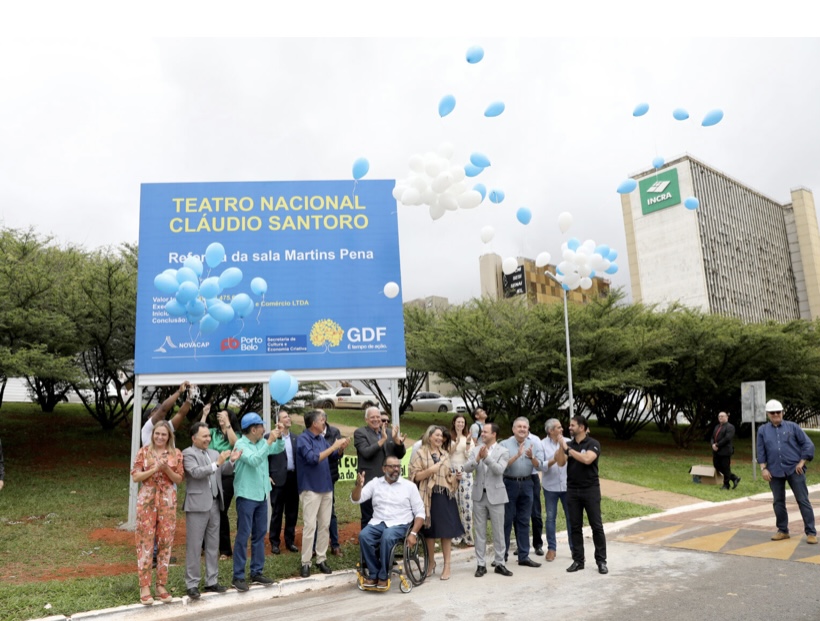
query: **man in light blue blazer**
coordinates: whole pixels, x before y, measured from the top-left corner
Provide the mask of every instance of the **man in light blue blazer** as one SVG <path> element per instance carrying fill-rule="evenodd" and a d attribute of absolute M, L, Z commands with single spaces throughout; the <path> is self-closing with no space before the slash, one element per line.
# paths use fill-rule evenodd
<path fill-rule="evenodd" d="M 222 473 L 230 474 L 242 451 L 225 450 L 221 453 L 207 447 L 212 439 L 207 423 L 197 422 L 190 427 L 192 446 L 183 451 L 183 461 L 186 484 L 186 494 L 183 508 L 186 513 L 186 564 L 185 577 L 187 594 L 192 600 L 200 597 L 199 586 L 201 575 L 200 559 L 204 541 L 206 568 L 205 592 L 224 593 L 228 588 L 218 584 L 218 567 L 220 512 L 224 509 L 224 495 L 222 487 Z"/>

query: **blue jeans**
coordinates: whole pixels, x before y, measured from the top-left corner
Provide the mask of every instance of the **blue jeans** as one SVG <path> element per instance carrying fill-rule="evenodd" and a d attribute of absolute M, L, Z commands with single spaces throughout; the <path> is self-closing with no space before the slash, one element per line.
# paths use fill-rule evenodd
<path fill-rule="evenodd" d="M 556 529 L 557 509 L 559 499 L 562 505 L 567 526 L 567 530 L 568 534 L 570 522 L 567 502 L 566 497 L 568 492 L 552 492 L 544 489 L 546 513 L 546 529 L 548 550 L 557 551 Z M 572 551 L 572 541 L 568 536 L 570 549 Z"/>
<path fill-rule="evenodd" d="M 234 579 L 244 580 L 247 555 L 247 549 L 248 539 L 251 538 L 251 556 L 250 573 L 251 577 L 261 574 L 264 568 L 265 556 L 265 548 L 264 543 L 268 522 L 267 508 L 268 504 L 267 499 L 260 501 L 255 501 L 238 496 L 235 503 L 237 516 L 237 529 L 233 557 L 233 575 Z"/>
<path fill-rule="evenodd" d="M 360 532 L 359 539 L 361 552 L 364 563 L 368 570 L 370 579 L 387 580 L 390 570 L 390 554 L 395 544 L 403 540 L 407 533 L 409 524 L 387 527 L 384 522 L 377 524 L 369 524 Z"/>
<path fill-rule="evenodd" d="M 520 481 L 504 477 L 504 482 L 508 496 L 508 502 L 505 507 L 504 529 L 506 549 L 505 560 L 507 560 L 510 544 L 512 527 L 514 522 L 517 545 L 517 555 L 519 561 L 527 559 L 530 551 L 529 532 L 529 527 L 532 511 L 533 493 L 533 485 L 531 479 L 528 475 Z"/>
<path fill-rule="evenodd" d="M 787 481 L 792 491 L 800 509 L 806 535 L 816 535 L 814 513 L 809 500 L 805 474 L 799 475 L 794 472 L 785 477 L 773 477 L 769 484 L 773 494 L 773 505 L 776 518 L 776 525 L 779 532 L 789 533 L 788 522 L 788 515 L 785 498 L 785 486 Z"/>

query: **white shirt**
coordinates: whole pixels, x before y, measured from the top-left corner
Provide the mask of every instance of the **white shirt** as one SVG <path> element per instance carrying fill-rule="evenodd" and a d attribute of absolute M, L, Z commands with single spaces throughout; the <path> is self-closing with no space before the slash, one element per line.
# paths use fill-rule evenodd
<path fill-rule="evenodd" d="M 566 463 L 563 467 L 554 464 L 547 469 L 542 475 L 542 486 L 546 491 L 557 492 L 567 492 L 567 468 Z M 552 439 L 548 436 L 542 440 L 542 445 L 545 456 L 545 463 L 549 462 L 560 448 L 560 444 L 552 441 Z M 565 438 L 568 445 L 571 439 Z"/>
<path fill-rule="evenodd" d="M 143 446 L 150 444 L 151 440 L 152 433 L 155 425 L 150 417 L 143 426 L 141 432 L 141 441 Z M 171 422 L 172 421 L 167 421 L 171 429 L 172 433 L 175 431 Z"/>
<path fill-rule="evenodd" d="M 292 472 L 295 468 L 295 466 L 292 443 L 290 439 L 290 432 L 288 431 L 287 433 L 283 433 L 282 438 L 285 444 L 285 451 L 287 459 L 287 470 Z"/>
<path fill-rule="evenodd" d="M 417 487 L 414 483 L 400 477 L 395 483 L 391 484 L 386 481 L 384 477 L 379 477 L 367 483 L 362 490 L 360 500 L 352 502 L 359 504 L 372 499 L 373 515 L 369 523 L 376 524 L 384 522 L 387 527 L 396 526 L 412 522 L 416 517 L 425 517 L 424 505 Z"/>

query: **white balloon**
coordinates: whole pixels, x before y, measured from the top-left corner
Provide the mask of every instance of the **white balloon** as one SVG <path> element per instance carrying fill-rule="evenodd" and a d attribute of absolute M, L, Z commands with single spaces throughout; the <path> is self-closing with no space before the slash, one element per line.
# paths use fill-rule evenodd
<path fill-rule="evenodd" d="M 568 261 L 562 261 L 557 267 L 565 276 L 573 271 L 574 267 L 572 263 Z"/>
<path fill-rule="evenodd" d="M 410 169 L 416 172 L 423 172 L 424 168 L 424 158 L 419 154 L 415 154 L 410 157 L 409 161 L 409 165 Z"/>
<path fill-rule="evenodd" d="M 429 212 L 430 216 L 434 221 L 440 219 L 444 215 L 445 211 L 444 207 L 438 204 L 430 205 Z"/>
<path fill-rule="evenodd" d="M 429 188 L 420 193 L 422 203 L 429 205 L 432 205 L 437 202 L 437 198 L 438 196 L 436 192 Z"/>
<path fill-rule="evenodd" d="M 451 176 L 454 183 L 458 183 L 462 181 L 466 178 L 466 172 L 463 166 L 451 166 L 449 170 Z"/>
<path fill-rule="evenodd" d="M 415 175 L 410 181 L 410 186 L 415 188 L 421 193 L 425 191 L 429 187 L 429 183 L 425 177 L 421 175 Z"/>
<path fill-rule="evenodd" d="M 483 201 L 481 194 L 475 190 L 468 190 L 457 197 L 457 201 L 460 208 L 465 209 L 471 209 L 478 206 Z"/>
<path fill-rule="evenodd" d="M 603 259 L 601 266 L 600 271 L 605 271 L 610 267 L 611 263 L 608 259 Z"/>
<path fill-rule="evenodd" d="M 584 278 L 589 276 L 592 270 L 591 266 L 585 265 L 581 265 L 583 266 L 578 266 L 578 272 L 581 277 Z"/>
<path fill-rule="evenodd" d="M 393 198 L 398 201 L 400 200 L 403 193 L 407 188 L 407 186 L 397 184 L 394 188 L 392 192 Z"/>
<path fill-rule="evenodd" d="M 579 282 L 581 289 L 586 290 L 591 288 L 592 284 L 592 280 L 588 277 L 582 277 Z"/>
<path fill-rule="evenodd" d="M 403 204 L 408 206 L 421 204 L 421 195 L 418 189 L 414 187 L 410 187 L 405 190 L 401 197 L 401 201 Z"/>
<path fill-rule="evenodd" d="M 494 237 L 495 233 L 493 226 L 484 226 L 481 230 L 480 236 L 483 243 L 487 243 L 491 241 Z"/>
<path fill-rule="evenodd" d="M 399 291 L 399 287 L 397 283 L 391 281 L 385 284 L 383 291 L 385 296 L 389 298 L 394 298 L 398 295 Z"/>
<path fill-rule="evenodd" d="M 593 254 L 596 247 L 596 244 L 594 240 L 589 239 L 584 242 L 582 246 L 584 247 L 586 255 L 587 254 Z"/>
<path fill-rule="evenodd" d="M 604 258 L 598 253 L 593 253 L 590 258 L 590 263 L 591 267 L 595 270 L 601 270 L 603 264 Z"/>
<path fill-rule="evenodd" d="M 456 197 L 446 193 L 439 195 L 438 200 L 438 204 L 445 208 L 446 210 L 455 211 L 458 209 L 458 203 Z"/>
<path fill-rule="evenodd" d="M 447 193 L 449 193 L 457 197 L 470 189 L 466 181 L 461 181 L 452 185 L 447 189 Z"/>
<path fill-rule="evenodd" d="M 425 173 L 432 178 L 435 178 L 443 170 L 438 159 L 425 163 Z"/>
<path fill-rule="evenodd" d="M 563 251 L 562 256 L 564 260 L 570 262 L 574 262 L 576 255 L 576 254 L 572 249 L 567 249 Z"/>
<path fill-rule="evenodd" d="M 512 257 L 508 257 L 503 260 L 502 265 L 502 270 L 504 274 L 509 275 L 513 273 L 518 267 L 518 262 L 516 258 Z"/>
<path fill-rule="evenodd" d="M 432 190 L 438 193 L 442 193 L 443 192 L 452 185 L 453 181 L 451 176 L 448 170 L 441 173 L 432 181 L 431 186 Z"/>
<path fill-rule="evenodd" d="M 590 258 L 588 255 L 581 253 L 577 253 L 575 257 L 575 263 L 579 268 L 582 266 L 589 266 L 590 262 Z"/>
<path fill-rule="evenodd" d="M 438 154 L 442 157 L 448 159 L 448 160 L 452 158 L 454 152 L 454 148 L 453 143 L 445 142 L 440 144 L 437 150 Z"/>
<path fill-rule="evenodd" d="M 566 233 L 572 225 L 572 215 L 568 212 L 563 212 L 559 214 L 558 221 L 559 227 L 562 233 Z"/>
<path fill-rule="evenodd" d="M 550 258 L 550 252 L 542 252 L 537 255 L 535 263 L 537 267 L 543 267 L 549 264 Z"/>
<path fill-rule="evenodd" d="M 577 287 L 580 281 L 580 278 L 577 273 L 570 273 L 565 275 L 563 282 L 565 284 L 572 289 Z"/>

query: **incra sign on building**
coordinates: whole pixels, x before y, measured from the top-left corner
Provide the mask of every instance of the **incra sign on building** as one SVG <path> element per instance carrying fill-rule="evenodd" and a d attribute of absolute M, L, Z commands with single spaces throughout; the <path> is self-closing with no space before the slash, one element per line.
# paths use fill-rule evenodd
<path fill-rule="evenodd" d="M 677 168 L 671 168 L 639 181 L 641 208 L 644 215 L 682 203 L 681 202 Z"/>
<path fill-rule="evenodd" d="M 141 193 L 135 369 L 140 374 L 317 369 L 339 369 L 405 366 L 404 328 L 401 295 L 389 299 L 384 293 L 387 282 L 401 284 L 396 203 L 391 194 L 395 181 L 349 181 L 198 183 L 142 184 Z"/>

